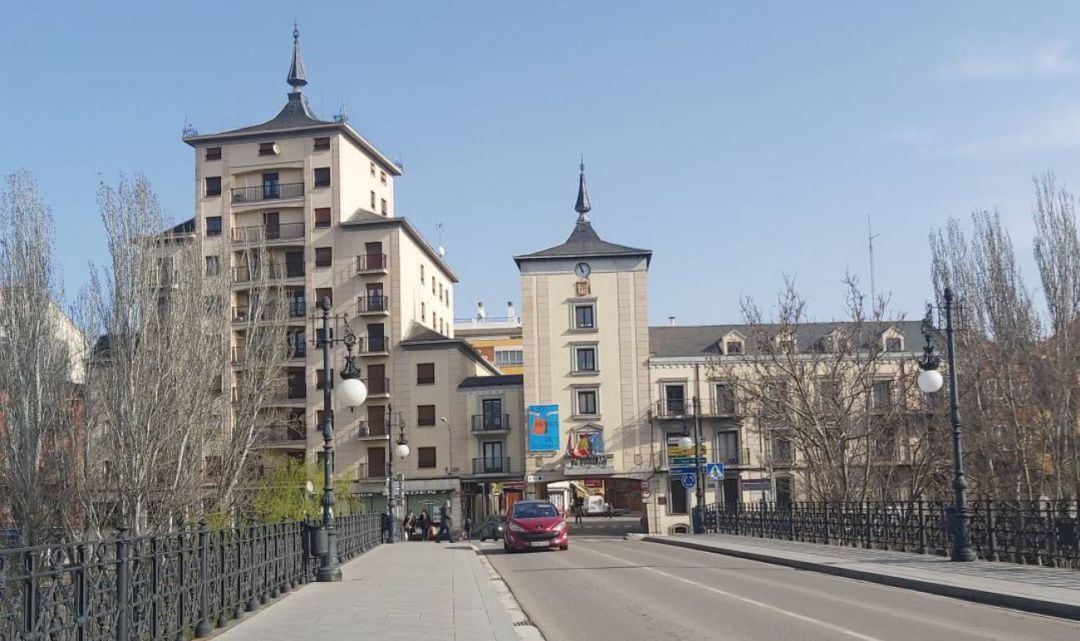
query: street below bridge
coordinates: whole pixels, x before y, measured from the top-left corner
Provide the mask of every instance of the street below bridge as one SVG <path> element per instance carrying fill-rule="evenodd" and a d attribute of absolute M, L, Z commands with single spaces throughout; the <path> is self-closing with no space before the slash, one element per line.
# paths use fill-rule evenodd
<path fill-rule="evenodd" d="M 1080 622 L 1053 618 L 849 579 L 639 540 L 581 536 L 571 538 L 570 550 L 506 554 L 498 543 L 479 546 L 547 641 L 670 641 L 711 639 L 739 641 L 816 640 L 909 641 L 984 641 L 988 640 L 1075 641 L 1080 638 Z"/>

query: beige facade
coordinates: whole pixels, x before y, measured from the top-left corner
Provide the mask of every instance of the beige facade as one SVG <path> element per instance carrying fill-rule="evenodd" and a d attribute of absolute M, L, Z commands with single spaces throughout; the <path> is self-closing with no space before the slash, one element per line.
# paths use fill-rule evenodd
<path fill-rule="evenodd" d="M 479 303 L 472 317 L 455 319 L 454 335 L 464 338 L 504 374 L 519 375 L 524 373 L 523 339 L 521 318 L 517 313 L 512 301 L 507 301 L 505 316 L 491 316 L 484 306 L 483 301 Z"/>
<path fill-rule="evenodd" d="M 280 406 L 295 413 L 303 427 L 279 435 L 263 452 L 271 458 L 282 455 L 314 461 L 323 444 L 318 421 L 324 404 L 316 375 L 323 367 L 321 350 L 314 345 L 318 301 L 326 295 L 332 299 L 332 315 L 339 317 L 336 338 L 342 338 L 341 322 L 348 322 L 359 340 L 357 362 L 368 385 L 369 399 L 362 408 L 334 407 L 336 474 L 357 479 L 356 493 L 381 495 L 391 440 L 386 436 L 391 423 L 406 422 L 408 437 L 418 439 L 413 449 L 437 447 L 437 467 L 420 469 L 413 458 L 403 463 L 406 474 L 425 479 L 434 475 L 451 476 L 446 463 L 452 443 L 445 438 L 445 426 L 417 427 L 416 406 L 434 404 L 439 416 L 456 417 L 452 427 L 464 461 L 469 439 L 462 406 L 455 414 L 451 399 L 460 380 L 480 373 L 497 374 L 481 357 L 452 340 L 455 273 L 406 219 L 395 215 L 394 183 L 402 170 L 341 118 L 324 122 L 313 115 L 301 90 L 306 82 L 296 40 L 288 101 L 275 117 L 259 125 L 213 134 L 187 133 L 183 140 L 195 150 L 196 211 L 192 226 L 207 261 L 219 260 L 218 271 L 232 280 L 229 323 L 239 319 L 251 295 L 254 265 L 248 265 L 244 249 L 257 245 L 269 252 L 270 277 L 286 291 L 288 313 L 285 322 L 297 338 L 288 367 L 289 389 Z M 436 384 L 417 385 L 416 365 L 421 355 L 436 367 Z M 420 352 L 405 347 L 410 338 L 432 335 L 441 339 Z M 330 364 L 335 376 L 344 364 L 345 348 L 339 343 L 333 346 Z M 455 471 L 469 466 L 455 462 Z"/>
<path fill-rule="evenodd" d="M 524 362 L 524 401 L 526 406 L 558 406 L 558 447 L 527 447 L 525 466 L 530 491 L 542 495 L 549 482 L 589 480 L 592 487 L 601 487 L 611 500 L 633 510 L 640 506 L 640 481 L 652 476 L 651 452 L 653 445 L 648 414 L 649 401 L 647 300 L 649 251 L 603 242 L 586 216 L 589 209 L 583 174 L 579 185 L 578 220 L 567 242 L 549 249 L 516 257 L 522 282 Z"/>

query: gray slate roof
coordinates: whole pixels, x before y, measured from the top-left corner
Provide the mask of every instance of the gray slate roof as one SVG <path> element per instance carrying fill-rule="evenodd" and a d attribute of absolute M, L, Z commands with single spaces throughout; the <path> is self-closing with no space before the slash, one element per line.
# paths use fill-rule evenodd
<path fill-rule="evenodd" d="M 763 328 L 772 336 L 784 328 L 780 325 L 765 325 L 754 328 L 744 324 L 725 325 L 679 326 L 658 326 L 649 328 L 650 354 L 655 357 L 690 357 L 713 356 L 719 354 L 718 342 L 733 330 L 741 333 L 746 340 L 744 347 L 746 355 L 753 355 L 757 352 L 753 334 Z M 813 351 L 816 346 L 820 346 L 828 335 L 838 328 L 852 327 L 852 323 L 841 322 L 804 323 L 798 326 L 795 335 L 797 350 L 805 352 Z M 884 323 L 882 329 L 894 326 L 904 337 L 904 351 L 910 354 L 921 351 L 924 341 L 920 331 L 921 321 L 897 321 Z M 859 340 L 860 347 L 866 346 L 870 337 L 869 332 Z M 864 331 L 871 328 L 864 324 Z"/>
<path fill-rule="evenodd" d="M 326 125 L 333 126 L 339 124 L 318 119 L 311 110 L 306 98 L 300 91 L 288 93 L 288 100 L 278 114 L 268 121 L 255 125 L 218 133 L 217 136 L 223 136 L 248 133 L 265 132 L 315 126 L 322 126 Z"/>
<path fill-rule="evenodd" d="M 523 386 L 523 375 L 518 374 L 514 375 L 476 376 L 466 378 L 459 384 L 458 388 L 477 388 L 492 387 L 519 386 Z"/>
<path fill-rule="evenodd" d="M 602 240 L 592 226 L 589 220 L 580 216 L 572 232 L 565 242 L 559 245 L 533 253 L 518 255 L 513 258 L 519 265 L 524 260 L 538 260 L 577 257 L 583 258 L 590 257 L 641 256 L 651 261 L 652 251 L 612 243 Z"/>

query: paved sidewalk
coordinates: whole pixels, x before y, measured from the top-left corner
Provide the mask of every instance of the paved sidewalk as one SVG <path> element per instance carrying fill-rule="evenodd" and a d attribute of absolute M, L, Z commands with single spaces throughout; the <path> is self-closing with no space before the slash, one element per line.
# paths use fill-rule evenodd
<path fill-rule="evenodd" d="M 485 561 L 467 543 L 444 544 L 414 542 L 380 546 L 343 566 L 343 580 L 337 583 L 309 584 L 217 635 L 218 641 L 293 641 L 307 639 L 326 641 L 348 640 L 383 641 L 518 641 L 518 636 L 499 595 L 495 592 Z"/>
<path fill-rule="evenodd" d="M 718 553 L 808 570 L 821 572 L 1042 614 L 1080 620 L 1080 571 L 998 562 L 977 561 L 969 563 L 953 563 L 945 557 L 727 535 L 708 534 L 692 536 L 648 536 L 644 540 Z"/>

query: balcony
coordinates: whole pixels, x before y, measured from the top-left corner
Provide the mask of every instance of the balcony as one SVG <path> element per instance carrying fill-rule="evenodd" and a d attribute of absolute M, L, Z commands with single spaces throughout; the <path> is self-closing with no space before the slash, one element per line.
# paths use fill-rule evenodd
<path fill-rule="evenodd" d="M 269 183 L 256 186 L 235 188 L 231 189 L 231 201 L 235 204 L 253 203 L 261 201 L 300 198 L 304 197 L 304 183 Z"/>
<path fill-rule="evenodd" d="M 692 402 L 684 399 L 662 399 L 656 402 L 656 417 L 663 419 L 670 419 L 683 418 L 692 414 Z"/>
<path fill-rule="evenodd" d="M 385 315 L 389 313 L 389 297 L 381 294 L 358 297 L 356 310 L 358 315 Z"/>
<path fill-rule="evenodd" d="M 305 238 L 305 226 L 303 222 L 298 223 L 287 223 L 269 224 L 254 226 L 236 227 L 231 230 L 232 242 L 240 244 L 285 241 Z"/>
<path fill-rule="evenodd" d="M 292 300 L 288 303 L 287 312 L 288 318 L 304 318 L 306 315 L 306 302 L 302 300 Z"/>
<path fill-rule="evenodd" d="M 475 475 L 500 474 L 511 474 L 511 459 L 507 457 L 486 457 L 484 458 L 476 458 L 472 459 L 472 473 Z"/>
<path fill-rule="evenodd" d="M 305 442 L 307 438 L 307 434 L 306 425 L 303 420 L 291 420 L 282 425 L 278 425 L 271 428 L 265 432 L 267 444 L 294 444 L 297 442 Z"/>
<path fill-rule="evenodd" d="M 656 416 L 661 419 L 680 419 L 694 415 L 694 406 L 692 400 L 678 399 L 662 399 L 656 402 Z M 728 398 L 714 399 L 708 402 L 701 402 L 698 410 L 703 417 L 728 417 L 737 415 L 737 406 L 734 398 Z"/>
<path fill-rule="evenodd" d="M 365 378 L 360 379 L 364 382 L 368 389 L 368 398 L 378 396 L 389 396 L 390 392 L 390 378 L 375 378 L 371 379 Z"/>
<path fill-rule="evenodd" d="M 387 356 L 389 353 L 389 340 L 385 337 L 358 337 L 356 347 L 357 353 L 362 356 Z"/>
<path fill-rule="evenodd" d="M 385 426 L 385 422 L 381 421 L 377 423 L 370 423 L 367 421 L 360 421 L 357 431 L 357 438 L 364 440 L 368 439 L 377 440 L 386 440 L 388 436 Z"/>
<path fill-rule="evenodd" d="M 471 415 L 471 432 L 481 434 L 505 433 L 509 431 L 510 427 L 509 414 L 503 414 L 501 415 Z"/>
<path fill-rule="evenodd" d="M 387 273 L 389 264 L 387 254 L 374 253 L 372 254 L 357 255 L 356 260 L 356 274 L 366 274 Z"/>
<path fill-rule="evenodd" d="M 372 465 L 369 463 L 359 463 L 357 470 L 357 481 L 368 480 L 385 480 L 387 475 L 387 469 L 385 463 L 376 465 Z"/>
<path fill-rule="evenodd" d="M 243 266 L 233 268 L 233 282 L 242 283 L 261 279 L 265 277 L 269 280 L 277 280 L 295 278 L 303 278 L 305 274 L 304 262 L 294 262 L 292 263 L 271 263 L 261 267 Z"/>
<path fill-rule="evenodd" d="M 742 466 L 748 466 L 750 461 L 750 456 L 749 449 L 725 449 L 717 449 L 714 456 L 709 460 L 721 463 L 729 467 Z"/>
<path fill-rule="evenodd" d="M 614 473 L 614 454 L 595 454 L 595 455 L 577 458 L 573 457 L 565 457 L 564 475 L 569 476 L 583 476 L 597 474 L 607 474 Z"/>

